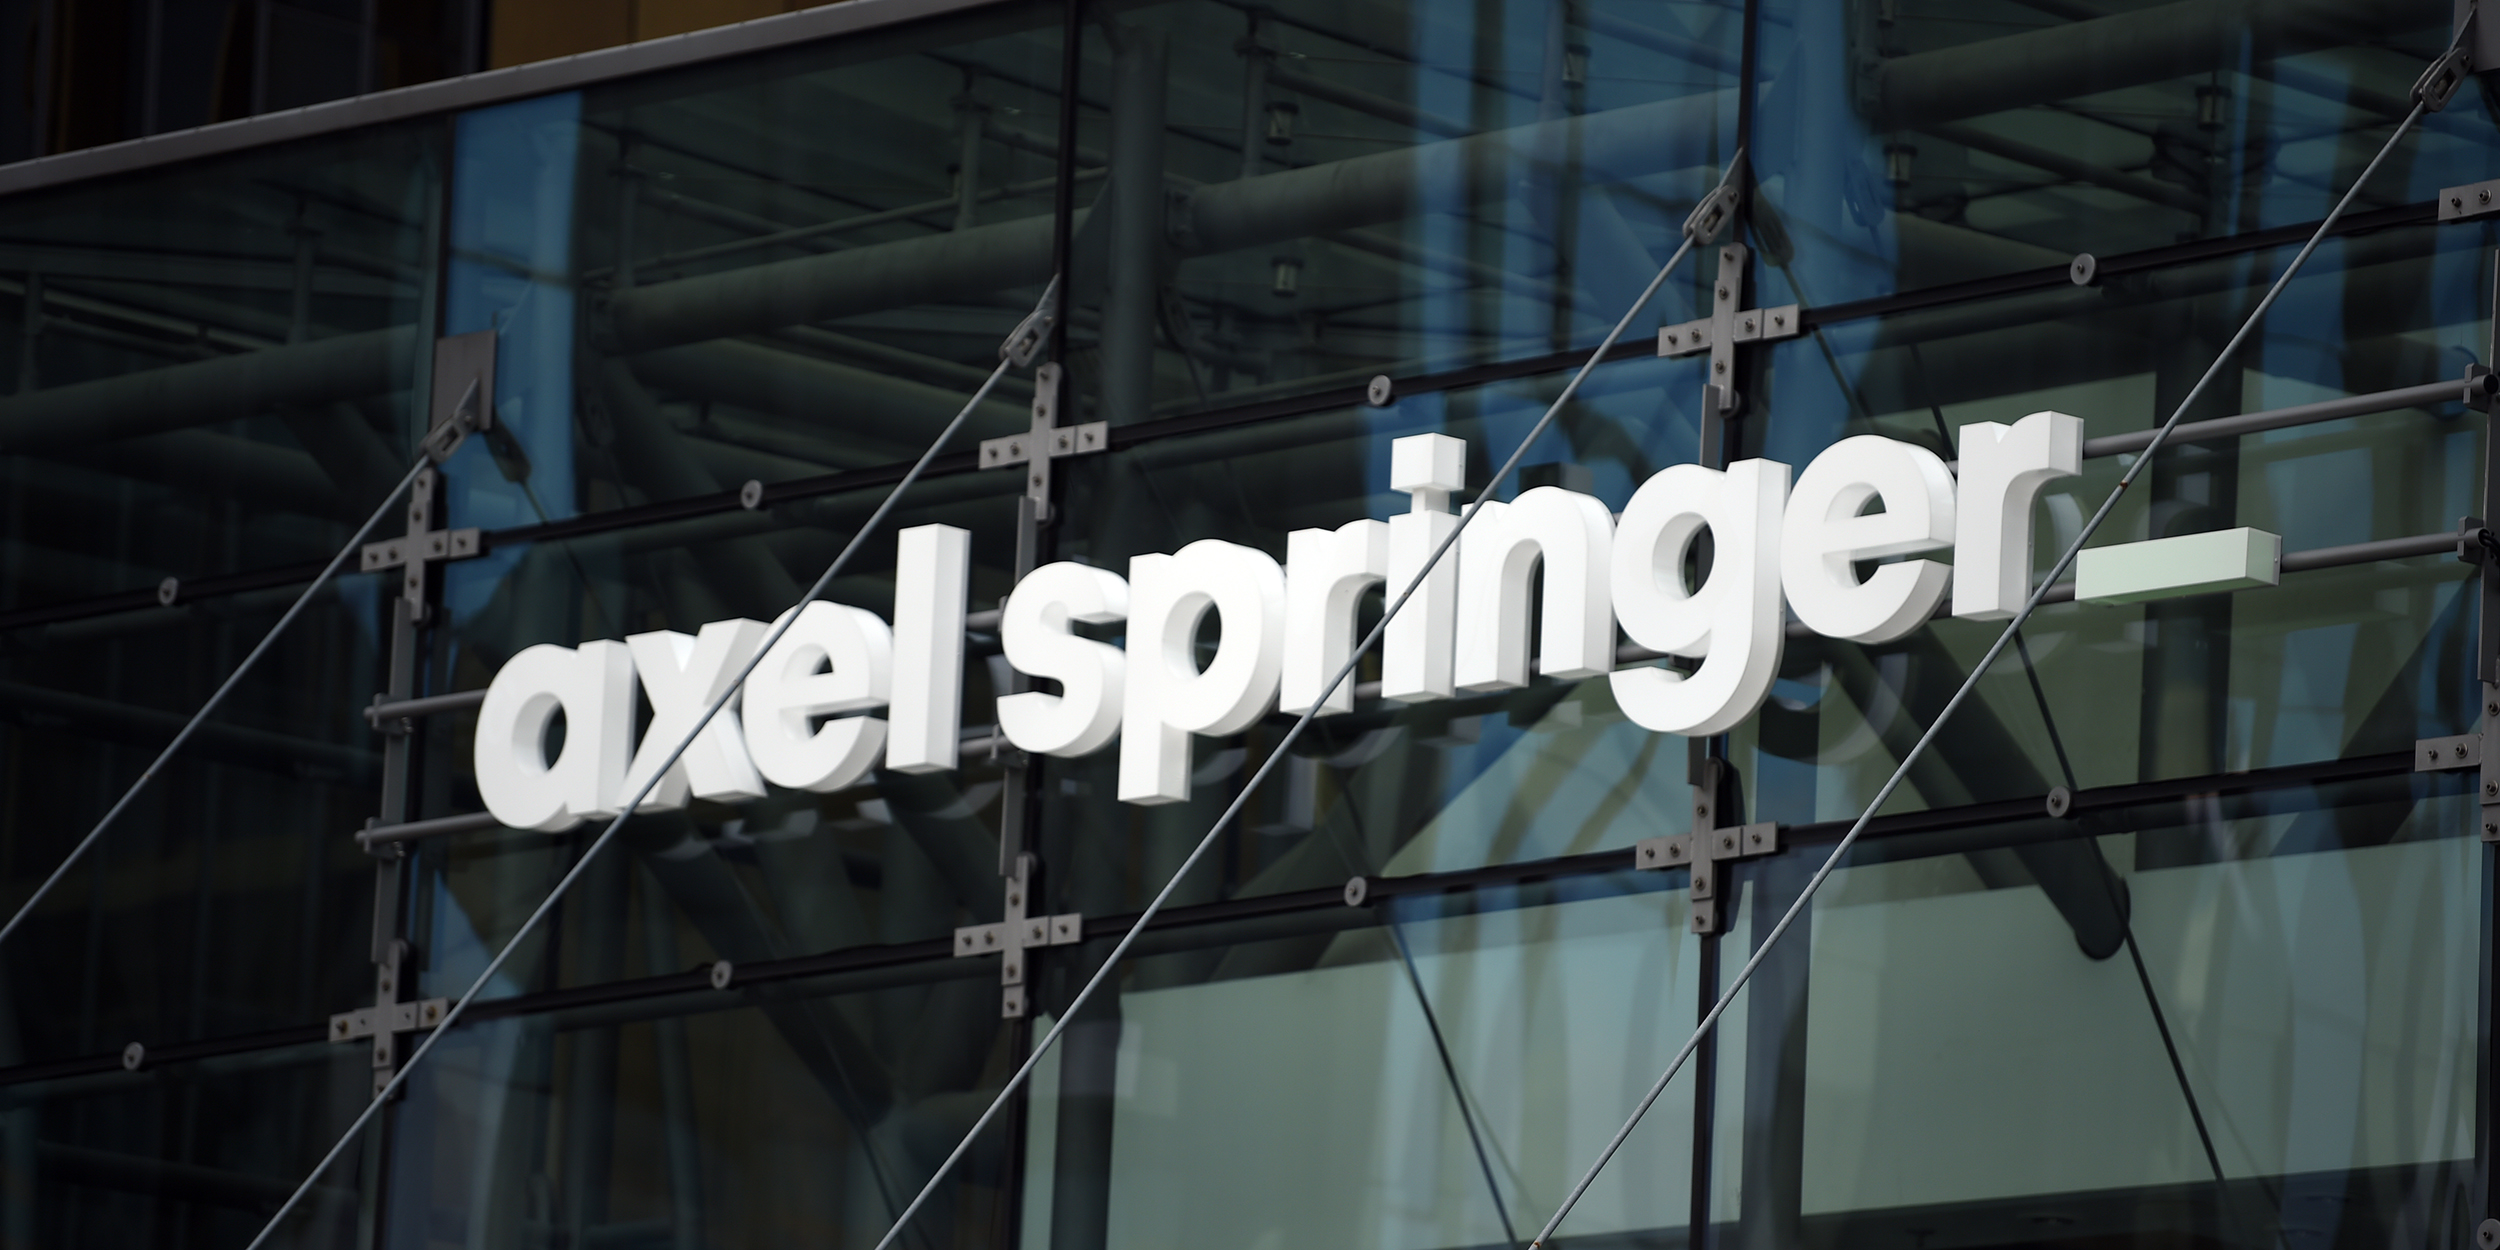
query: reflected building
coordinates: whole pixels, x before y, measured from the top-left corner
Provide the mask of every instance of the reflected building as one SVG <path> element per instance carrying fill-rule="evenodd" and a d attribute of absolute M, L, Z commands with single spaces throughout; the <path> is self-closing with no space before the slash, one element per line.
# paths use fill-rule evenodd
<path fill-rule="evenodd" d="M 380 1248 L 874 1246 L 937 1177 L 895 1246 L 1088 1250 L 1524 1247 L 1745 968 L 1756 969 L 1556 1235 L 1584 1248 L 2498 1247 L 2490 1124 L 2493 851 L 2482 765 L 2500 640 L 2489 451 L 2500 103 L 2485 77 L 2422 85 L 2448 49 L 2500 57 L 2444 3 L 1935 0 L 850 0 L 817 8 L 237 6 L 220 35 L 170 1 L 112 54 L 75 44 L 67 2 L 30 8 L 29 66 L 155 65 L 103 103 L 54 77 L 31 83 L 0 191 L 0 895 L 14 912 L 347 544 L 361 549 L 0 950 L 0 1248 L 247 1245 L 387 1083 L 405 1075 L 269 1244 Z M 998 708 L 1080 685 L 1014 662 L 1014 597 L 1039 567 L 1081 566 L 1137 591 L 1154 557 L 1215 541 L 1285 566 L 1295 536 L 1467 501 L 1520 451 L 1490 499 L 1590 499 L 1599 550 L 1661 475 L 1769 460 L 1800 474 L 1842 440 L 1874 435 L 1958 470 L 1978 425 L 2070 415 L 2080 441 L 2021 513 L 2046 601 L 1993 659 L 2005 617 L 1948 603 L 1877 642 L 1833 636 L 1770 603 L 1768 688 L 1721 732 L 1660 733 L 1628 715 L 1614 673 L 1468 681 L 1410 699 L 1366 652 L 1343 705 L 1299 730 L 1273 688 L 1186 745 L 1177 801 L 1123 802 L 1122 740 L 1054 754 Z M 623 821 L 508 828 L 480 787 L 486 692 L 525 652 L 779 618 L 866 528 L 825 592 L 954 672 L 952 762 L 652 805 Z M 2254 531 L 2280 554 L 2250 578 L 2098 596 L 2058 563 L 2126 474 L 2093 549 Z M 1218 613 L 1134 645 L 1123 606 L 1051 617 L 1058 638 L 1213 671 L 1256 623 Z M 613 727 L 572 703 L 527 725 L 542 766 L 655 718 L 625 666 Z M 962 620 L 921 612 L 898 532 L 962 533 Z M 1555 651 L 1559 539 L 1518 556 L 1520 663 Z M 1047 291 L 1057 312 L 884 517 L 888 491 L 979 390 Z M 1652 573 L 1725 598 L 1744 559 L 1718 530 Z M 798 735 L 905 723 L 883 691 L 792 713 Z M 1623 626 L 1611 663 L 1689 674 L 1729 637 L 1647 649 Z M 1454 439 L 1453 482 L 1407 480 L 1394 448 L 1422 434 Z M 1062 1017 L 1069 1027 L 955 1165 L 948 1156 Z M 1167 883 L 1194 861 L 1081 1012 L 1069 1004 Z M 1828 561 L 1851 586 L 1951 542 Z M 1338 609 L 1367 630 L 1397 593 L 1374 572 Z M 1723 183 L 1731 212 L 1649 291 Z M 1902 781 L 1818 888 L 1815 875 L 1906 760 Z M 428 437 L 466 411 L 487 421 L 434 464 Z M 476 1000 L 413 1066 L 439 1012 L 484 978 Z M 216 45 L 226 105 L 183 57 Z"/>

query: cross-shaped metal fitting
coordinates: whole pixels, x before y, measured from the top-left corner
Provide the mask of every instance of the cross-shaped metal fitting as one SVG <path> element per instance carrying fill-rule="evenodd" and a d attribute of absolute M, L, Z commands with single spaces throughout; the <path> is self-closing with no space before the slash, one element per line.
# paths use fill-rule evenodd
<path fill-rule="evenodd" d="M 1635 844 L 1635 869 L 1653 871 L 1686 868 L 1690 870 L 1690 926 L 1693 933 L 1705 935 L 1720 932 L 1721 864 L 1773 853 L 1778 850 L 1777 824 L 1769 822 L 1739 825 L 1719 825 L 1721 809 L 1732 804 L 1735 790 L 1728 764 L 1721 760 L 1704 760 L 1702 779 L 1694 788 L 1693 827 L 1689 833 L 1642 840 Z"/>
<path fill-rule="evenodd" d="M 429 467 L 419 472 L 412 489 L 407 510 L 407 531 L 402 537 L 369 543 L 361 549 L 360 568 L 370 573 L 395 568 L 403 568 L 402 592 L 412 624 L 422 624 L 427 620 L 427 575 L 430 565 L 473 558 L 482 553 L 481 532 L 476 526 L 452 531 L 433 527 L 439 504 L 439 470 Z"/>
<path fill-rule="evenodd" d="M 983 440 L 979 449 L 979 468 L 987 469 L 1029 464 L 1026 495 L 1033 500 L 1036 520 L 1049 521 L 1050 462 L 1058 458 L 1102 452 L 1107 446 L 1107 422 L 1099 421 L 1062 428 L 1056 423 L 1064 373 L 1060 365 L 1055 362 L 1042 365 L 1036 372 L 1031 422 L 1028 432 Z"/>
<path fill-rule="evenodd" d="M 400 1001 L 399 994 L 409 945 L 403 940 L 392 941 L 386 959 L 376 965 L 376 1005 L 331 1016 L 329 1037 L 333 1043 L 372 1038 L 373 1092 L 378 1097 L 398 1070 L 398 1035 L 436 1027 L 449 1010 L 449 998 L 436 998 L 417 1001 Z"/>
<path fill-rule="evenodd" d="M 1774 341 L 1794 337 L 1801 332 L 1801 307 L 1793 304 L 1769 308 L 1742 308 L 1744 271 L 1748 250 L 1743 244 L 1730 243 L 1719 246 L 1719 268 L 1714 283 L 1711 316 L 1660 329 L 1658 355 L 1674 358 L 1708 351 L 1711 370 L 1705 382 L 1705 412 L 1723 418 L 1735 416 L 1741 407 L 1736 387 L 1737 365 L 1735 350 L 1740 343 Z"/>
<path fill-rule="evenodd" d="M 1036 860 L 1031 853 L 1017 855 L 1013 875 L 1007 879 L 1004 919 L 997 923 L 960 927 L 955 932 L 954 957 L 965 958 L 996 954 L 1001 956 L 1002 1018 L 1022 1018 L 1026 1013 L 1026 951 L 1032 948 L 1075 944 L 1082 939 L 1083 917 L 1080 913 L 1029 915 Z"/>

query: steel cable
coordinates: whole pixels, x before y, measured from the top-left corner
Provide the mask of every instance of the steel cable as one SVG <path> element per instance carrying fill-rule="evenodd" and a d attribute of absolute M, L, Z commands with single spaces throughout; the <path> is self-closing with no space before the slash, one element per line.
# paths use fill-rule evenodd
<path fill-rule="evenodd" d="M 738 695 L 745 680 L 800 617 L 798 609 L 820 596 L 1013 365 L 1028 363 L 1055 315 L 1061 281 L 1054 277 L 1034 309 L 1001 346 L 999 363 L 789 611 L 780 617 L 717 697 L 559 881 L 351 1124 L 249 1244 L 249 1250 L 261 1248 L 290 1213 L 452 1028 L 479 994 L 585 872 L 723 708 Z"/>
<path fill-rule="evenodd" d="M 2426 110 L 2418 97 L 2414 106 L 2305 243 L 2112 490 L 1910 750 L 1713 1005 L 1688 1039 L 1531 1243 L 1530 1250 L 1542 1248 L 1769 954 L 1857 841 L 1878 809 L 1888 800 L 1918 760 L 2077 557 L 2142 470 L 2152 462 L 2173 429 L 2216 378 L 2401 139 Z"/>
<path fill-rule="evenodd" d="M 106 813 L 0 929 L 2 945 L 57 886 L 214 711 L 354 553 L 430 463 L 447 456 L 465 434 L 467 422 L 474 417 L 480 398 L 474 380 L 456 408 L 454 420 L 436 429 L 408 471 L 266 634 Z"/>
<path fill-rule="evenodd" d="M 1259 767 L 1083 985 L 1042 1040 L 1016 1070 L 875 1249 L 886 1250 L 1064 1033 L 1070 1022 L 1111 975 L 1142 932 L 1162 910 L 1176 889 L 1241 811 L 1338 688 L 1348 680 L 1397 615 L 1459 539 L 1480 508 L 1507 479 L 1674 270 L 1693 249 L 1706 220 L 1715 208 L 1723 213 L 1745 154 L 1739 149 L 1722 180 L 1686 221 L 1681 244 L 1594 350 L 1510 456 L 1460 514 L 1458 522 L 1352 652 L 1336 674 L 1272 749 Z"/>

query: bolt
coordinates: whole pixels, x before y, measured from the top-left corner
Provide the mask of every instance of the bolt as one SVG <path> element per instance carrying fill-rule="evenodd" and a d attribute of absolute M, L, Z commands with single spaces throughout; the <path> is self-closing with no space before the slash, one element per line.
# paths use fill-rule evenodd
<path fill-rule="evenodd" d="M 1714 373 L 1723 375 L 1726 371 L 1726 367 L 1724 363 L 1714 363 Z"/>
<path fill-rule="evenodd" d="M 2489 189 L 2478 190 L 2478 202 L 2486 205 L 2490 203 L 2491 199 L 2491 193 Z"/>
<path fill-rule="evenodd" d="M 1723 284 L 1716 288 L 1716 298 L 1723 300 L 1730 298 L 1728 287 Z"/>
<path fill-rule="evenodd" d="M 2462 743 L 2458 743 L 2453 749 L 2453 753 L 2457 759 L 2462 760 L 2466 758 L 2468 754 L 2466 746 Z"/>
<path fill-rule="evenodd" d="M 2452 209 L 2461 209 L 2462 205 L 2462 197 L 2451 197 L 2450 204 Z"/>

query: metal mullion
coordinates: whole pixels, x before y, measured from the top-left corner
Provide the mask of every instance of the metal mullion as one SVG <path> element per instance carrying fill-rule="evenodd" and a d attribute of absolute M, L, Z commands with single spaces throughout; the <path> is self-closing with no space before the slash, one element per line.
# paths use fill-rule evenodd
<path fill-rule="evenodd" d="M 2416 774 L 2411 750 L 2235 773 L 2106 787 L 2076 793 L 2074 813 L 2115 820 L 2159 806 L 2212 796 L 2235 798 L 2368 783 L 2436 784 L 2442 776 L 2461 786 L 2472 773 Z M 1634 874 L 1632 853 L 1623 849 L 1475 868 L 1366 879 L 1372 906 L 1397 898 L 1517 899 L 1523 886 Z M 950 941 L 937 939 L 892 945 L 859 947 L 737 966 L 739 989 L 924 966 L 933 980 L 986 975 L 986 969 L 956 974 Z M 709 985 L 707 972 L 697 971 L 515 995 L 481 1002 L 463 1018 L 484 1023 L 699 992 Z M 1868 847 L 1911 836 L 2023 824 L 2039 826 L 2020 837 L 2074 836 L 2072 820 L 2051 823 L 2044 815 L 2046 796 L 2025 797 L 1880 817 L 1859 841 Z M 1332 887 L 1169 908 L 1149 926 L 1149 932 L 1168 932 L 1346 910 L 1341 889 Z M 325 1038 L 325 1025 L 316 1024 L 175 1044 L 150 1051 L 150 1067 L 299 1045 Z M 121 1070 L 121 1054 L 116 1052 L 0 1068 L 0 1088 Z M 1783 827 L 1783 845 L 1830 844 L 1845 830 L 1847 821 Z M 1132 912 L 1087 916 L 1083 929 L 1087 939 L 1115 936 L 1136 920 Z"/>

